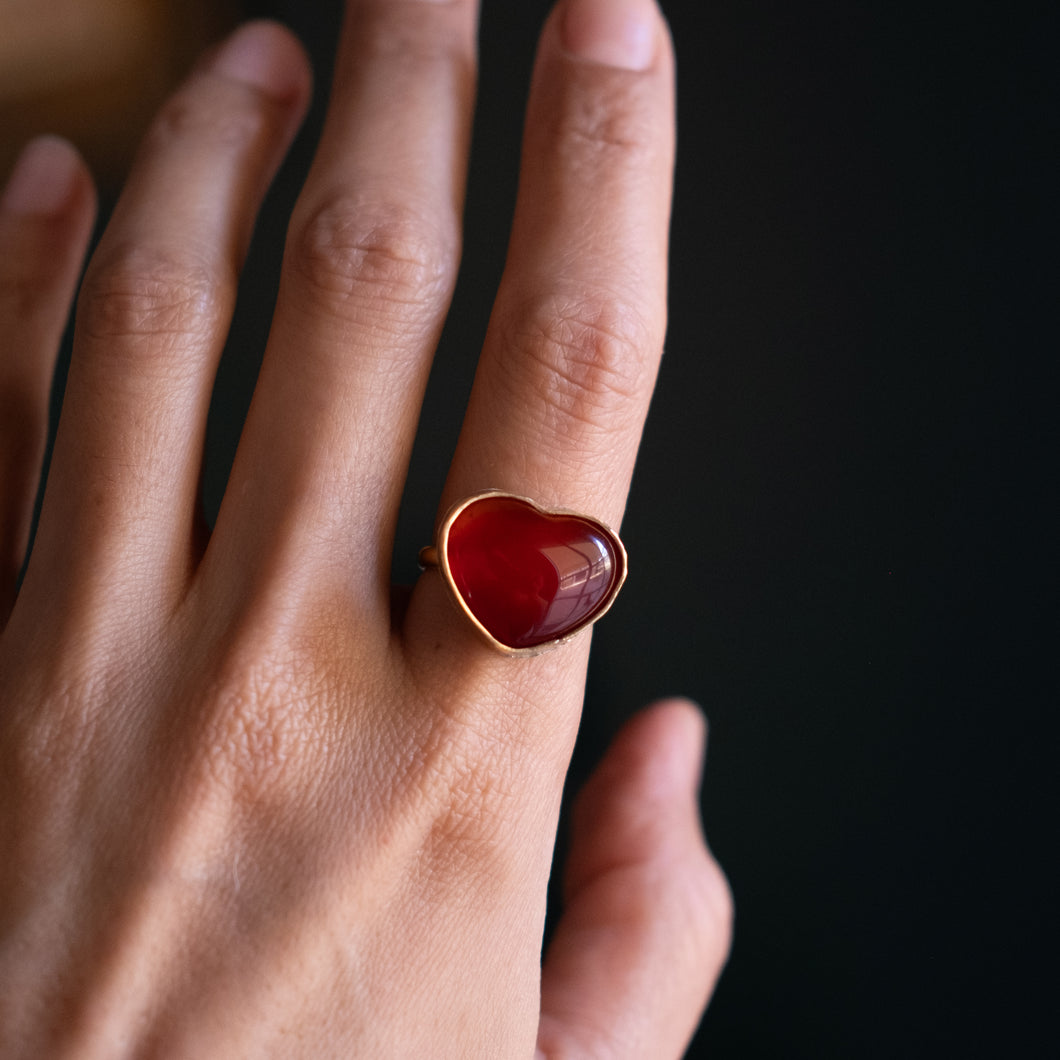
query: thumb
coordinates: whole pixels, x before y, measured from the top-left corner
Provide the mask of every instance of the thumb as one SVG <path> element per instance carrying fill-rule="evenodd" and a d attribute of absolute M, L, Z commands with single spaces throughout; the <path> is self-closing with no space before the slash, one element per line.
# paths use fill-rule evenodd
<path fill-rule="evenodd" d="M 606 1058 L 680 1057 L 693 1033 L 729 953 L 733 906 L 728 883 L 706 845 L 700 827 L 697 795 L 706 735 L 704 716 L 691 702 L 668 699 L 637 715 L 622 729 L 575 804 L 572 822 L 572 844 L 564 885 L 566 906 L 543 966 L 538 1058 L 576 1055 Z"/>

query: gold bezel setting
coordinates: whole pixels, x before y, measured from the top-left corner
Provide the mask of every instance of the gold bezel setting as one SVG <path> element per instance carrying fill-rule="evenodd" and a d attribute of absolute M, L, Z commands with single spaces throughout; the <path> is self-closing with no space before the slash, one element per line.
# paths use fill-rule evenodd
<path fill-rule="evenodd" d="M 463 499 L 449 509 L 438 529 L 434 545 L 421 550 L 419 560 L 422 567 L 437 567 L 443 575 L 451 597 L 483 638 L 496 650 L 509 657 L 530 657 L 542 654 L 569 642 L 594 624 L 611 608 L 628 574 L 628 554 L 616 532 L 601 521 L 571 509 L 547 507 L 527 497 L 498 489 L 487 489 Z M 544 518 L 568 518 L 580 521 L 599 531 L 611 546 L 614 560 L 613 578 L 605 598 L 586 618 L 560 637 L 527 647 L 513 647 L 497 639 L 474 613 L 459 588 L 449 565 L 448 552 L 449 534 L 455 522 L 468 507 L 489 498 L 503 498 L 523 504 Z"/>

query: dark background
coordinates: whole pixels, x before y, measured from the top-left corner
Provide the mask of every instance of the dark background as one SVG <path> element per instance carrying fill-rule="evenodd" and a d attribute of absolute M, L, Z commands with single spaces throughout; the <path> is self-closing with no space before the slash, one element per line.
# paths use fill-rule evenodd
<path fill-rule="evenodd" d="M 623 531 L 632 560 L 629 584 L 596 636 L 585 717 L 571 782 L 583 778 L 622 719 L 659 694 L 687 693 L 706 706 L 712 741 L 703 801 L 708 835 L 736 891 L 737 919 L 734 953 L 690 1055 L 718 1057 L 1053 1057 L 1056 1053 L 1055 827 L 1056 767 L 1045 724 L 1056 707 L 1055 542 L 1044 527 L 1057 483 L 1047 466 L 1056 408 L 1045 392 L 1055 355 L 1053 243 L 1046 230 L 1055 184 L 1055 127 L 1056 5 L 668 0 L 679 63 L 680 127 L 668 348 Z M 431 524 L 503 259 L 518 164 L 519 119 L 544 2 L 484 2 L 481 85 L 469 195 L 465 265 L 426 407 L 396 551 L 397 577 L 414 579 L 416 551 Z M 216 507 L 264 340 L 286 217 L 318 131 L 338 19 L 338 4 L 257 0 L 242 7 L 290 23 L 313 51 L 319 80 L 316 107 L 263 216 L 214 409 L 206 504 Z"/>

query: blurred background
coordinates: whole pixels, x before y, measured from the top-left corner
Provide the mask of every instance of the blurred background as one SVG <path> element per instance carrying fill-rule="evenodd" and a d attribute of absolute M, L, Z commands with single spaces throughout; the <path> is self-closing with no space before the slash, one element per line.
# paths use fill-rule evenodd
<path fill-rule="evenodd" d="M 1056 540 L 1045 527 L 1057 484 L 1050 467 L 1056 414 L 1046 383 L 1055 381 L 1055 249 L 1046 222 L 1054 216 L 1056 4 L 739 0 L 667 0 L 679 57 L 680 125 L 668 348 L 623 531 L 632 561 L 629 584 L 596 636 L 584 724 L 571 784 L 584 777 L 623 718 L 658 695 L 683 692 L 703 703 L 712 726 L 703 802 L 709 839 L 731 878 L 738 908 L 734 954 L 689 1055 L 718 1058 L 1051 1057 L 1056 1056 L 1056 745 L 1046 735 L 1057 704 Z M 0 163 L 5 173 L 22 141 L 41 130 L 68 134 L 91 160 L 109 207 L 148 115 L 196 53 L 240 17 L 267 15 L 289 23 L 312 50 L 318 78 L 316 105 L 263 214 L 214 402 L 205 505 L 216 511 L 264 343 L 286 219 L 318 133 L 339 17 L 336 0 L 0 0 Z M 429 530 L 503 261 L 517 173 L 519 126 L 535 36 L 548 4 L 484 2 L 481 88 L 469 190 L 465 264 L 423 418 L 394 560 L 398 579 L 416 578 L 415 555 Z"/>

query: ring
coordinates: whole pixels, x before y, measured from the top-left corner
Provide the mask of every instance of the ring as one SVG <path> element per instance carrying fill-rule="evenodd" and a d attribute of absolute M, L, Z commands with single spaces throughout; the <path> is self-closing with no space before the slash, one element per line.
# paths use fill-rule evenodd
<path fill-rule="evenodd" d="M 535 655 L 563 644 L 598 620 L 611 606 L 627 575 L 627 555 L 618 535 L 603 523 L 576 512 L 544 508 L 527 498 L 496 490 L 487 490 L 460 501 L 449 511 L 439 529 L 435 544 L 419 551 L 420 566 L 439 568 L 458 606 L 493 647 L 507 655 Z"/>

